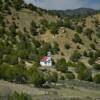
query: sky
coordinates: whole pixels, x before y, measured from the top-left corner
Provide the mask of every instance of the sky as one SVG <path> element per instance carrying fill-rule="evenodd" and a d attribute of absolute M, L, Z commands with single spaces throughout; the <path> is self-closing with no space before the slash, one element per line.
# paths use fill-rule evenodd
<path fill-rule="evenodd" d="M 32 3 L 37 6 L 42 8 L 52 10 L 50 9 L 63 10 L 72 9 L 83 8 L 83 7 L 87 8 L 100 9 L 100 0 L 25 0 L 26 3 Z"/>

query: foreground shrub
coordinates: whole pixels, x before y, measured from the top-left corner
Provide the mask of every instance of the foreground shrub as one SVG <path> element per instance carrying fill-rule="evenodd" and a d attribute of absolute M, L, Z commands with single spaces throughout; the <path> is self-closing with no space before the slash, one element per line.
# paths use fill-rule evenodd
<path fill-rule="evenodd" d="M 20 94 L 16 92 L 15 91 L 12 95 L 8 96 L 8 99 L 6 100 L 32 100 L 32 97 L 30 95 L 23 93 Z"/>
<path fill-rule="evenodd" d="M 92 74 L 90 70 L 88 69 L 83 72 L 78 74 L 78 78 L 81 80 L 88 81 L 92 81 Z"/>
<path fill-rule="evenodd" d="M 94 69 L 99 70 L 100 70 L 100 64 L 94 64 Z"/>
<path fill-rule="evenodd" d="M 48 82 L 52 82 L 56 83 L 58 79 L 58 74 L 55 72 L 50 72 L 52 73 L 49 72 L 45 74 L 45 80 Z"/>
<path fill-rule="evenodd" d="M 44 75 L 42 71 L 37 71 L 33 73 L 32 76 L 32 83 L 37 87 L 42 87 L 42 86 L 45 82 Z"/>
<path fill-rule="evenodd" d="M 14 82 L 19 83 L 26 83 L 27 81 L 27 76 L 26 67 L 25 69 L 24 65 L 18 65 L 12 66 L 8 64 L 4 64 L 0 65 L 0 79 L 4 79 L 5 80 Z"/>
<path fill-rule="evenodd" d="M 84 63 L 80 62 L 77 63 L 76 71 L 77 73 L 81 73 L 85 71 L 87 68 L 87 67 Z"/>
<path fill-rule="evenodd" d="M 80 59 L 82 55 L 79 53 L 81 52 L 79 52 L 76 50 L 75 50 L 70 58 L 73 62 L 76 62 L 80 60 L 78 59 Z"/>
<path fill-rule="evenodd" d="M 71 72 L 69 70 L 66 74 L 66 78 L 70 80 L 75 79 L 75 75 Z"/>
<path fill-rule="evenodd" d="M 94 58 L 90 58 L 88 61 L 89 64 L 91 65 L 95 64 L 96 59 Z"/>
<path fill-rule="evenodd" d="M 100 83 L 100 74 L 98 74 L 93 77 L 93 81 L 96 83 Z"/>
<path fill-rule="evenodd" d="M 56 65 L 55 63 L 55 68 L 59 71 L 63 72 L 63 73 L 67 72 L 68 69 L 66 61 L 63 57 L 62 59 L 57 60 Z"/>
<path fill-rule="evenodd" d="M 90 70 L 86 67 L 86 65 L 80 62 L 77 64 L 77 66 L 76 71 L 78 75 L 78 79 L 81 80 L 88 81 L 92 81 L 92 74 Z"/>
<path fill-rule="evenodd" d="M 28 78 L 30 83 L 34 84 L 34 86 L 39 87 L 43 87 L 41 86 L 45 83 L 44 74 L 44 73 L 37 68 L 39 68 L 39 64 L 38 63 L 34 63 L 32 67 L 29 69 L 28 69 L 27 73 L 28 71 Z"/>
<path fill-rule="evenodd" d="M 96 50 L 96 48 L 94 44 L 92 44 L 94 43 L 90 44 L 91 49 Z"/>

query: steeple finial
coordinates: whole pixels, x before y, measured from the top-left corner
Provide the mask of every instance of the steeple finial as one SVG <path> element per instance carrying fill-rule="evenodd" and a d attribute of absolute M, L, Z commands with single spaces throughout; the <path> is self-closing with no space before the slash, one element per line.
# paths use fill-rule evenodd
<path fill-rule="evenodd" d="M 47 56 L 51 56 L 51 52 L 49 50 L 47 53 Z"/>

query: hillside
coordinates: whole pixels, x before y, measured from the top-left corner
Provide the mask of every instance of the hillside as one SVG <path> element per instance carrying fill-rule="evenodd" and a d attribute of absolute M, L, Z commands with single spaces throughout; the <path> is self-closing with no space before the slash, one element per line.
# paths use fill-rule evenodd
<path fill-rule="evenodd" d="M 63 57 L 65 57 L 67 61 L 68 61 L 73 52 L 77 49 L 83 56 L 84 51 L 88 51 L 87 52 L 90 50 L 94 52 L 97 50 L 93 50 L 90 45 L 95 45 L 95 49 L 100 50 L 100 43 L 99 38 L 100 37 L 96 36 L 96 30 L 97 26 L 95 25 L 95 21 L 98 20 L 100 20 L 99 18 L 100 14 L 95 15 L 81 19 L 78 20 L 80 21 L 74 22 L 73 22 L 71 26 L 68 27 L 63 25 L 62 27 L 61 25 L 57 27 L 55 26 L 53 27 L 57 28 L 58 33 L 53 33 L 56 34 L 55 36 L 52 35 L 54 34 L 50 32 L 51 30 L 47 28 L 49 27 L 53 28 L 49 25 L 45 30 L 44 28 L 44 32 L 41 36 L 41 34 L 39 34 L 35 36 L 30 32 L 30 25 L 32 22 L 32 21 L 36 23 L 36 24 L 40 24 L 41 26 L 36 26 L 40 28 L 44 26 L 41 25 L 45 24 L 43 25 L 50 23 L 57 23 L 59 24 L 62 19 L 61 19 L 56 16 L 54 16 L 44 13 L 41 17 L 38 12 L 29 10 L 25 8 L 24 8 L 19 11 L 12 10 L 12 14 L 7 16 L 6 16 L 5 20 L 7 23 L 6 27 L 7 26 L 11 26 L 13 22 L 14 23 L 15 23 L 17 27 L 16 31 L 18 32 L 20 31 L 30 36 L 30 40 L 31 40 L 33 36 L 35 39 L 40 41 L 44 41 L 50 44 L 52 44 L 54 41 L 58 43 L 60 50 L 59 54 L 56 55 L 55 53 L 54 58 L 58 58 L 62 56 L 61 53 L 63 53 Z M 84 32 L 85 32 L 85 29 L 89 29 L 88 28 L 94 31 L 92 35 L 92 40 L 87 37 Z M 80 33 L 77 32 L 77 30 L 78 26 L 80 29 L 84 23 L 85 24 L 82 30 L 84 31 Z M 69 50 L 65 48 L 65 44 L 71 45 Z M 80 40 L 76 40 L 76 42 L 73 41 L 73 40 L 76 35 L 77 38 L 78 36 Z M 79 43 L 77 43 L 81 41 L 83 42 L 83 44 Z M 87 58 L 82 57 L 82 61 L 83 60 Z M 76 19 L 70 19 L 71 21 Z M 18 38 L 18 35 L 16 35 L 16 38 Z M 66 20 L 67 22 L 67 19 L 63 19 Z M 65 24 L 67 24 L 66 21 Z M 41 30 L 39 31 L 43 31 L 43 30 Z M 83 23 L 82 21 L 83 19 Z M 54 31 L 56 31 L 55 29 Z M 98 26 L 99 28 L 99 25 Z"/>
<path fill-rule="evenodd" d="M 99 13 L 100 13 L 100 10 L 96 10 L 88 8 L 77 8 L 79 9 L 69 10 L 50 10 L 51 13 L 56 14 L 59 16 L 65 17 L 63 16 L 75 17 L 79 17 L 79 16 L 83 17 L 87 17 L 89 15 L 93 15 Z"/>
<path fill-rule="evenodd" d="M 68 11 L 68 12 L 72 14 L 73 16 L 66 15 L 62 16 L 57 15 L 56 13 L 60 11 L 57 11 L 57 12 L 53 14 L 52 12 L 33 6 L 35 5 L 30 4 L 26 4 L 21 0 L 8 0 L 7 2 L 3 1 L 0 1 L 0 79 L 1 79 L 15 83 L 22 84 L 34 84 L 33 88 L 36 87 L 44 87 L 48 88 L 52 87 L 52 84 L 58 84 L 59 81 L 66 80 L 76 80 L 91 82 L 96 83 L 99 87 L 100 81 L 100 15 L 99 11 L 96 11 L 92 9 L 82 8 L 74 10 Z M 54 65 L 49 68 L 40 66 L 40 59 L 46 55 L 48 51 L 50 51 L 52 55 L 52 60 L 53 64 Z M 90 95 L 89 96 L 95 92 L 91 93 L 90 89 L 85 91 L 89 91 Z M 84 11 L 83 15 L 79 14 L 83 11 Z M 64 81 L 66 85 L 69 82 Z M 78 14 L 78 16 L 74 16 L 74 14 Z M 68 92 L 66 88 L 65 91 L 67 91 Z M 65 12 L 68 14 L 67 11 Z M 63 90 L 62 88 L 61 91 Z"/>

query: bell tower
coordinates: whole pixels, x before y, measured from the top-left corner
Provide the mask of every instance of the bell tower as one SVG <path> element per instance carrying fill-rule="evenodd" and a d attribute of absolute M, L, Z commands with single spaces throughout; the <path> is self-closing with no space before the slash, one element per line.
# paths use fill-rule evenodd
<path fill-rule="evenodd" d="M 52 62 L 51 53 L 50 51 L 47 52 L 48 62 L 48 66 L 52 66 Z"/>

